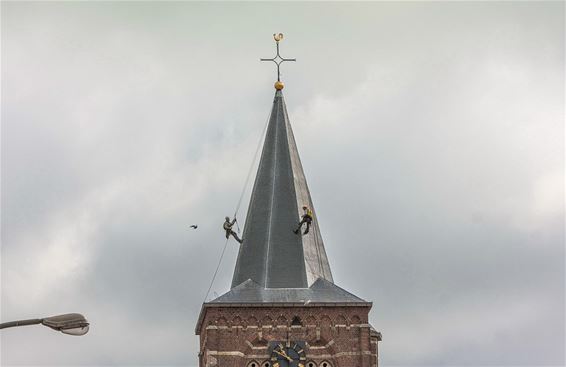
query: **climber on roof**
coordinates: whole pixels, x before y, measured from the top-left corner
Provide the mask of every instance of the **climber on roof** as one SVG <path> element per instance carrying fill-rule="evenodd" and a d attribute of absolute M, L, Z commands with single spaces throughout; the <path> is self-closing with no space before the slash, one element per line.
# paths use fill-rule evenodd
<path fill-rule="evenodd" d="M 240 244 L 242 243 L 242 239 L 239 238 L 236 232 L 233 231 L 232 228 L 236 221 L 235 217 L 231 222 L 229 217 L 227 216 L 226 215 L 225 220 L 225 221 L 223 225 L 223 229 L 225 230 L 226 234 L 226 238 L 227 240 L 231 234 Z"/>
<path fill-rule="evenodd" d="M 303 208 L 304 213 L 300 222 L 299 223 L 298 228 L 293 232 L 298 235 L 301 229 L 302 225 L 306 223 L 306 228 L 304 232 L 303 231 L 303 235 L 306 235 L 309 231 L 313 218 L 313 214 L 311 210 L 308 206 L 305 205 L 301 208 Z"/>

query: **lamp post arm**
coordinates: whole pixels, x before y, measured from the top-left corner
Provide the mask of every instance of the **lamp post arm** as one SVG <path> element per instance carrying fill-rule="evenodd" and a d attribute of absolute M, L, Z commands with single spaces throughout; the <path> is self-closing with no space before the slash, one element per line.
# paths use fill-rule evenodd
<path fill-rule="evenodd" d="M 41 319 L 28 319 L 26 320 L 22 320 L 14 321 L 3 323 L 0 324 L 0 329 L 22 326 L 32 325 L 41 324 L 43 320 Z"/>

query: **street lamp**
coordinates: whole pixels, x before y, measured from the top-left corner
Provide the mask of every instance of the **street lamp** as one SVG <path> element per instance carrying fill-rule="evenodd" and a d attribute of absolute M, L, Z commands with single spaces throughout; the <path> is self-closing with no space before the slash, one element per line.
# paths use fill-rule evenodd
<path fill-rule="evenodd" d="M 89 324 L 83 315 L 76 313 L 72 313 L 70 314 L 59 315 L 40 319 L 36 319 L 22 320 L 3 323 L 0 324 L 0 329 L 22 326 L 41 324 L 66 334 L 78 336 L 86 334 L 89 330 Z"/>

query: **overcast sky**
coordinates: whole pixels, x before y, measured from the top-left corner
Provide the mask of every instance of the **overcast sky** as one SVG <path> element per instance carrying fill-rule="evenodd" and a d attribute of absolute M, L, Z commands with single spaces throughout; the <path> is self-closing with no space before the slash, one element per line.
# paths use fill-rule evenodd
<path fill-rule="evenodd" d="M 258 58 L 274 56 L 273 32 L 284 32 L 281 55 L 298 59 L 282 66 L 285 98 L 336 283 L 374 304 L 370 322 L 383 333 L 382 365 L 564 365 L 564 2 L 516 2 L 258 3 L 2 2 L 1 269 L 1 321 L 83 312 L 93 325 L 88 335 L 76 339 L 41 327 L 7 329 L 1 334 L 1 365 L 172 365 L 197 366 L 198 339 L 194 335 L 195 321 L 224 243 L 223 218 L 233 212 L 273 98 L 274 66 Z M 211 295 L 228 291 L 238 248 L 231 243 Z M 248 191 L 241 213 L 247 211 Z"/>

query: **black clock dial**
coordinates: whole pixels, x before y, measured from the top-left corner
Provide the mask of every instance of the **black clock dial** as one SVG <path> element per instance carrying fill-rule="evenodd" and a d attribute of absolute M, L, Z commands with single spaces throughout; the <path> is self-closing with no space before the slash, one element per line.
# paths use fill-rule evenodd
<path fill-rule="evenodd" d="M 273 342 L 270 344 L 271 358 L 271 367 L 305 367 L 306 356 L 305 351 L 305 342 L 286 341 L 288 342 Z"/>

